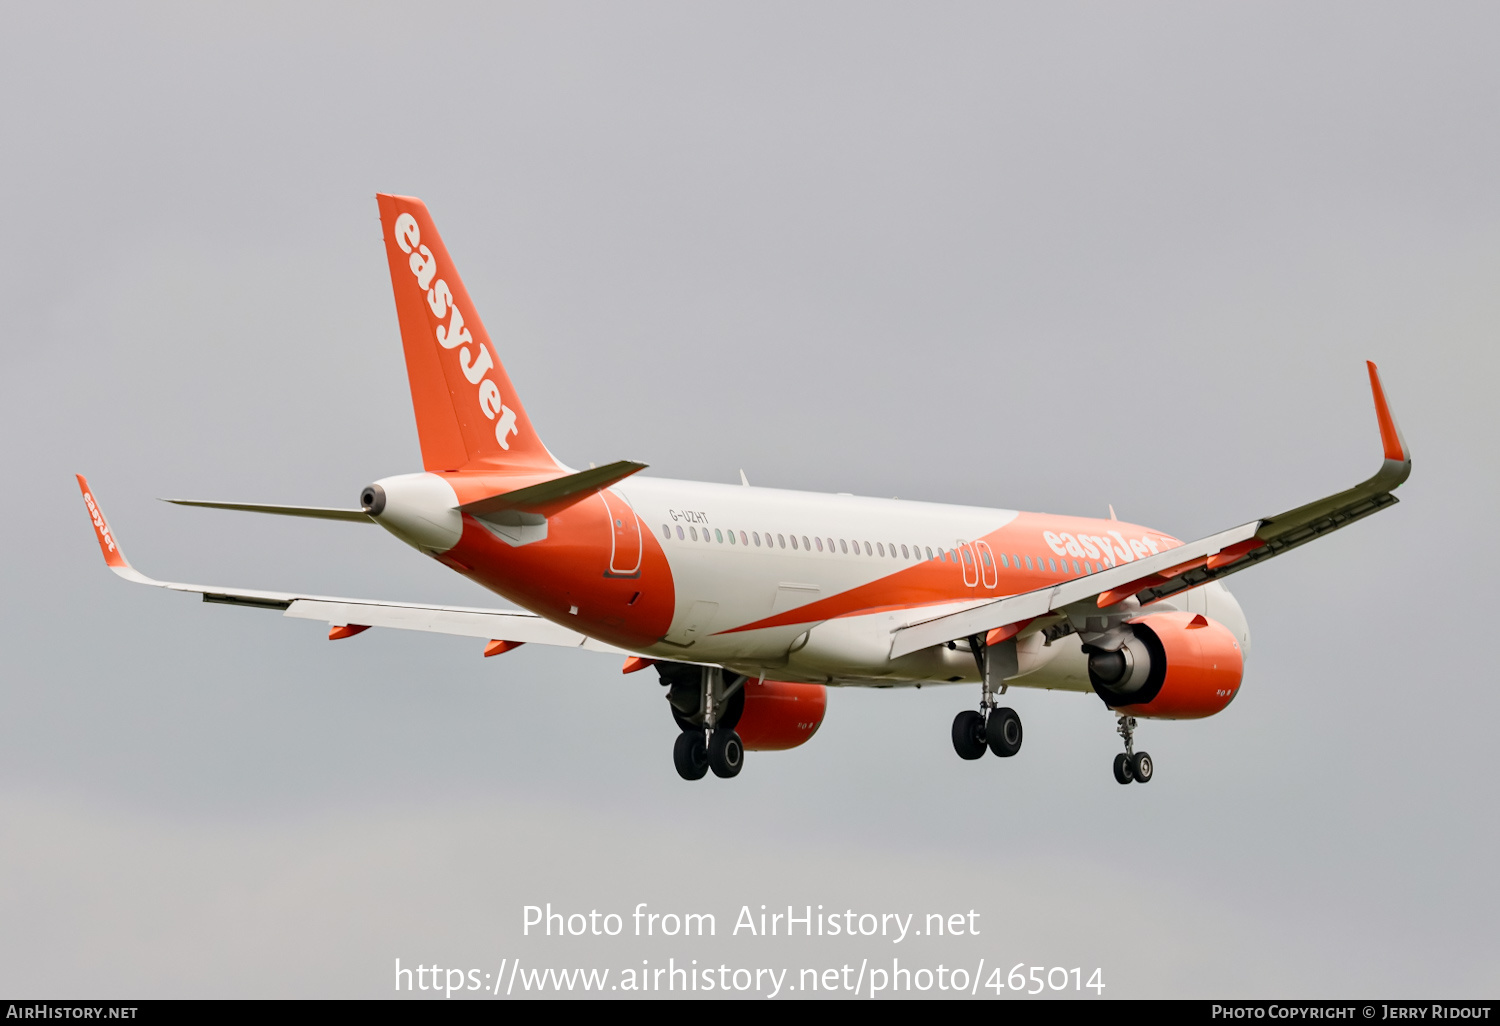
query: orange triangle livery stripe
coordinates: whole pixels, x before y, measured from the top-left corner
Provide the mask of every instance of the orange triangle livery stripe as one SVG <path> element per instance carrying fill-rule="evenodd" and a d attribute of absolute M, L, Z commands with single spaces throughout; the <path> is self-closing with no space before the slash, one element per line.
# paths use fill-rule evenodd
<path fill-rule="evenodd" d="M 1100 567 L 1122 565 L 1150 552 L 1180 546 L 1179 540 L 1131 523 L 1059 516 L 1020 513 L 1003 527 L 966 546 L 946 550 L 959 559 L 965 547 L 972 562 L 963 568 L 977 580 L 973 586 L 954 582 L 959 569 L 951 560 L 936 559 L 910 565 L 874 581 L 716 634 L 724 634 L 818 622 L 843 617 L 912 609 L 1017 594 L 1084 575 L 1072 571 L 1072 563 L 1090 562 Z M 1069 567 L 1066 575 L 1048 569 L 1038 561 L 1029 567 L 1014 562 L 1018 553 L 1034 557 L 1041 553 Z M 1060 548 L 1070 553 L 1086 537 L 1089 549 L 1078 548 L 1081 557 L 1052 555 Z M 1134 551 L 1131 541 L 1144 546 L 1148 536 L 1155 547 Z M 1002 552 L 1007 556 L 1007 566 L 998 565 Z M 987 567 L 977 562 L 987 557 L 992 561 Z M 1101 549 L 1108 545 L 1107 559 Z M 1196 563 L 1184 563 L 1182 570 Z"/>

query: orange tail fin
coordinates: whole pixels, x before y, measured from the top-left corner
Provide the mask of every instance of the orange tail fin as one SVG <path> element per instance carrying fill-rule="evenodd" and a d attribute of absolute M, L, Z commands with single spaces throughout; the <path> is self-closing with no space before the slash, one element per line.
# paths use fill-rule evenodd
<path fill-rule="evenodd" d="M 467 469 L 557 469 L 559 465 L 537 436 L 424 204 L 416 198 L 377 194 L 424 466 L 427 471 L 453 471 Z"/>

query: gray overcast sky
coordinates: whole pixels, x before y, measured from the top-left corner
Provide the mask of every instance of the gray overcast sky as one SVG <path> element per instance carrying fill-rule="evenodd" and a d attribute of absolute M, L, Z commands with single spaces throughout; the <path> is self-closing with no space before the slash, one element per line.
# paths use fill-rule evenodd
<path fill-rule="evenodd" d="M 402 963 L 632 966 L 642 959 L 821 968 L 852 960 L 1101 966 L 1108 996 L 1493 996 L 1500 987 L 1493 738 L 1500 711 L 1488 620 L 1495 578 L 1496 327 L 1500 325 L 1500 10 L 1489 4 L 1235 4 L 271 5 L 5 5 L 1 50 L 0 413 L 5 479 L 0 701 L 0 992 L 63 996 L 384 995 Z M 672 725 L 651 674 L 622 677 L 613 658 L 528 648 L 491 661 L 465 640 L 376 632 L 330 646 L 317 626 L 124 585 L 103 570 L 71 474 L 86 472 L 133 562 L 160 578 L 483 605 L 487 595 L 376 529 L 164 507 L 161 494 L 345 506 L 370 479 L 420 468 L 374 192 L 425 198 L 546 444 L 573 465 L 635 457 L 665 475 L 881 495 L 1125 517 L 1187 538 L 1272 513 L 1364 478 L 1380 456 L 1361 360 L 1377 360 L 1417 463 L 1395 509 L 1233 581 L 1255 636 L 1243 694 L 1221 717 L 1140 728 L 1159 769 L 1149 788 L 1113 783 L 1114 723 L 1093 697 L 1012 692 L 1028 738 L 1020 758 L 960 763 L 947 730 L 968 689 L 833 693 L 823 731 L 800 751 L 754 755 L 738 780 L 685 785 L 670 768 Z M 979 909 L 982 937 L 891 944 L 725 937 L 743 903 L 922 913 Z M 721 929 L 711 942 L 522 939 L 521 906 L 549 902 L 562 909 L 714 911 Z"/>

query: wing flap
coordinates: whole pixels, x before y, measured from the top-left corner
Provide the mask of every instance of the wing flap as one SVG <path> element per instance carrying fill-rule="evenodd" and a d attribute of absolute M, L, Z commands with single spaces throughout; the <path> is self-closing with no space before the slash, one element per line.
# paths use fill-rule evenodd
<path fill-rule="evenodd" d="M 631 654 L 623 650 L 591 638 L 528 612 L 409 604 L 350 599 L 301 598 L 291 602 L 284 615 L 289 617 L 322 621 L 332 625 L 357 624 L 367 626 L 438 633 L 457 636 L 575 648 L 618 654 Z"/>

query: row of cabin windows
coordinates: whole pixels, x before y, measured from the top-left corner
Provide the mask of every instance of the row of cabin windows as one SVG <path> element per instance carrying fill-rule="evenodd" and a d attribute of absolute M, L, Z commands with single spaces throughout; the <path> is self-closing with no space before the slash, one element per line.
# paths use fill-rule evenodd
<path fill-rule="evenodd" d="M 766 533 L 763 543 L 761 533 L 718 529 L 705 527 L 701 531 L 701 542 L 786 549 L 789 541 L 791 550 L 840 552 L 883 557 L 936 561 L 960 562 L 973 566 L 973 558 L 969 549 L 949 550 L 939 547 L 935 555 L 932 547 L 899 545 L 888 543 L 826 538 L 813 537 L 792 535 Z M 1100 571 L 1102 565 L 1085 560 L 1070 560 L 1047 557 L 1001 553 L 998 558 L 1001 567 L 1067 574 L 1080 575 Z M 678 540 L 700 541 L 700 532 L 698 527 L 677 525 L 674 530 Z M 980 557 L 988 570 L 995 566 L 988 550 L 980 550 Z M 662 524 L 663 538 L 670 540 L 673 536 L 673 527 Z"/>

